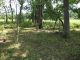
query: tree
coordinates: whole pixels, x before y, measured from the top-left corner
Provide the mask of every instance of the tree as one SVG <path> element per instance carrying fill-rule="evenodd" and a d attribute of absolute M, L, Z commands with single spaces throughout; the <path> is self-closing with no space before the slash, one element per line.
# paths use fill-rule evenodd
<path fill-rule="evenodd" d="M 69 35 L 70 30 L 69 21 L 69 10 L 68 12 L 69 8 L 69 0 L 63 0 L 64 8 L 64 37 L 68 37 Z"/>
<path fill-rule="evenodd" d="M 10 0 L 10 4 L 11 14 L 12 19 L 11 17 L 12 21 L 13 23 L 13 12 L 12 5 L 11 4 L 12 0 Z"/>
<path fill-rule="evenodd" d="M 26 1 L 24 0 L 18 0 L 18 1 L 20 5 L 20 8 L 19 17 L 20 15 L 19 19 L 19 23 L 21 23 L 23 18 L 22 11 L 24 2 Z"/>
<path fill-rule="evenodd" d="M 36 1 L 32 0 L 32 14 L 31 15 L 33 16 L 32 19 L 38 27 L 40 29 L 42 28 L 42 24 L 43 12 L 43 8 L 44 6 L 43 1 L 45 0 L 34 0 Z"/>
<path fill-rule="evenodd" d="M 35 18 L 39 29 L 43 28 L 42 27 L 42 7 L 43 9 L 42 5 L 36 5 L 36 7 Z"/>
<path fill-rule="evenodd" d="M 8 21 L 8 15 L 7 10 L 7 6 L 4 6 L 6 18 L 6 24 Z"/>
<path fill-rule="evenodd" d="M 2 0 L 0 0 L 0 5 L 4 11 L 5 15 L 6 23 L 8 22 L 8 7 L 6 6 L 4 1 Z"/>

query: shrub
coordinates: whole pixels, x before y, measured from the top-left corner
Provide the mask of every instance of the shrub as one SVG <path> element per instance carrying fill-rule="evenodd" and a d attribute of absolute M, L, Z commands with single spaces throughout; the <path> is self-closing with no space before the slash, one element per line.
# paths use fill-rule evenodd
<path fill-rule="evenodd" d="M 28 27 L 32 27 L 33 25 L 31 21 L 25 21 L 21 23 L 20 26 L 21 27 L 25 28 Z"/>

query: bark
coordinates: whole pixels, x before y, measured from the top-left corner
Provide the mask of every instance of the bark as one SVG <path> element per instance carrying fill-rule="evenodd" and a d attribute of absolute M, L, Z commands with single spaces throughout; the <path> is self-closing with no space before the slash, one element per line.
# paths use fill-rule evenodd
<path fill-rule="evenodd" d="M 6 23 L 8 23 L 8 16 L 6 11 Z"/>
<path fill-rule="evenodd" d="M 42 27 L 42 20 L 43 14 L 42 16 L 43 6 L 41 5 L 36 5 L 36 10 L 35 15 L 35 19 L 39 29 L 43 28 Z"/>
<path fill-rule="evenodd" d="M 19 21 L 21 24 L 22 20 L 22 6 L 21 4 L 20 11 L 20 21 Z"/>
<path fill-rule="evenodd" d="M 13 11 L 11 3 L 11 0 L 10 1 L 10 2 L 11 14 L 12 24 L 13 22 Z"/>
<path fill-rule="evenodd" d="M 64 33 L 64 37 L 68 37 L 69 35 L 70 30 L 69 21 L 69 10 L 68 12 L 69 8 L 69 0 L 63 0 L 64 6 L 64 29 L 63 27 Z"/>
<path fill-rule="evenodd" d="M 20 5 L 19 17 L 19 23 L 22 23 L 23 18 L 22 13 L 23 5 L 25 1 L 26 0 L 18 0 L 18 1 Z"/>
<path fill-rule="evenodd" d="M 6 23 L 8 23 L 8 18 L 7 11 L 6 7 L 4 7 L 6 16 Z"/>

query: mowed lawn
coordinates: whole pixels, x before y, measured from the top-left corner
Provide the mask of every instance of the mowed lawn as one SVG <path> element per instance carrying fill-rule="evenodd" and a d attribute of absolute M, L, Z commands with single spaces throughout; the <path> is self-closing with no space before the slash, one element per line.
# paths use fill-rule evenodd
<path fill-rule="evenodd" d="M 46 30 L 44 29 L 38 30 L 34 28 L 25 28 L 20 30 L 18 42 L 17 39 L 17 32 L 16 30 L 11 28 L 10 30 L 10 28 L 8 29 L 7 27 L 6 31 L 8 31 L 6 34 L 7 40 L 11 41 L 10 42 L 2 43 L 0 43 L 0 60 L 78 60 L 80 59 L 79 55 L 80 57 L 80 27 L 77 27 L 79 23 L 75 23 L 78 21 L 73 21 L 72 19 L 71 24 L 71 26 L 73 26 L 71 30 L 71 33 L 70 38 L 64 39 L 66 38 L 61 37 L 61 34 L 53 32 L 55 31 L 53 30 Z M 76 24 L 77 26 L 74 25 Z"/>

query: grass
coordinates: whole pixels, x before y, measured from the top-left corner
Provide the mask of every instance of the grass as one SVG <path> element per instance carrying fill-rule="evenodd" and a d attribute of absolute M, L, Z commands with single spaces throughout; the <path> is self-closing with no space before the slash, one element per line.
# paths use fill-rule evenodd
<path fill-rule="evenodd" d="M 71 31 L 71 37 L 66 39 L 62 38 L 59 34 L 55 33 L 52 29 L 50 30 L 48 29 L 44 30 L 46 29 L 37 30 L 34 28 L 25 28 L 20 30 L 19 36 L 19 40 L 17 41 L 16 42 L 17 38 L 16 40 L 17 33 L 15 29 L 10 28 L 6 28 L 6 31 L 8 31 L 7 36 L 6 34 L 7 40 L 10 40 L 10 42 L 3 44 L 0 43 L 0 60 L 80 60 L 80 56 L 79 58 L 80 54 L 80 31 L 78 30 L 76 32 L 76 29 L 79 29 L 80 29 L 80 28 L 76 28 L 76 26 L 74 30 L 73 28 Z M 73 24 L 75 22 L 71 22 L 72 25 Z M 48 25 L 50 24 L 45 23 Z"/>
<path fill-rule="evenodd" d="M 80 28 L 80 20 L 74 21 L 76 20 L 71 20 L 73 21 L 69 21 L 71 22 L 70 27 L 71 25 L 71 29 L 78 28 Z"/>
<path fill-rule="evenodd" d="M 65 39 L 60 37 L 60 35 L 58 35 L 51 31 L 49 33 L 47 29 L 47 31 L 43 30 L 27 29 L 25 31 L 25 29 L 21 31 L 19 37 L 19 41 L 17 42 L 15 42 L 16 40 L 15 36 L 12 35 L 15 33 L 11 32 L 13 33 L 8 33 L 9 35 L 9 39 L 10 37 L 12 42 L 0 45 L 0 53 L 2 57 L 1 56 L 2 60 L 5 56 L 6 60 L 12 60 L 10 59 L 15 60 L 19 60 L 17 59 L 22 60 L 36 60 L 45 59 L 47 60 L 56 59 L 54 60 L 59 59 L 64 60 L 69 59 L 67 60 L 75 59 L 79 59 L 80 47 L 79 48 L 80 44 L 80 36 L 79 38 L 80 33 L 79 31 L 75 32 L 77 31 L 72 31 L 71 34 L 71 38 Z"/>

